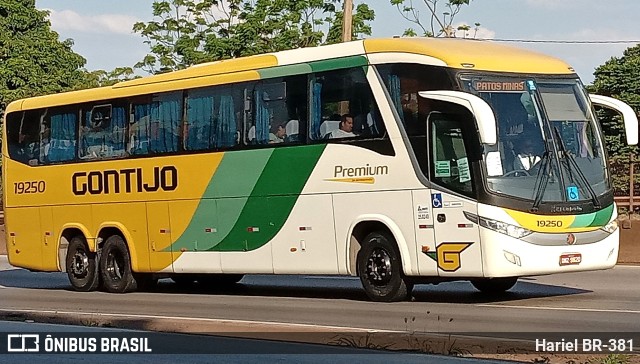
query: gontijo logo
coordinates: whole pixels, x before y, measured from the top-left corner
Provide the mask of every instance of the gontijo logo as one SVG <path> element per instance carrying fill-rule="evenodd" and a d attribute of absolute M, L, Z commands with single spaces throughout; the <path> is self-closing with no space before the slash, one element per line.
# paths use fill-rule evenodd
<path fill-rule="evenodd" d="M 437 263 L 438 268 L 446 272 L 456 272 L 461 266 L 461 253 L 473 243 L 462 243 L 444 242 L 438 245 L 435 252 L 429 251 L 423 252 Z"/>
<path fill-rule="evenodd" d="M 178 172 L 175 166 L 165 166 L 161 167 L 154 167 L 153 172 L 150 177 L 142 168 L 131 168 L 116 170 L 111 170 L 82 172 L 77 172 L 72 175 L 72 189 L 74 194 L 79 196 L 89 194 L 95 195 L 100 194 L 143 192 L 154 192 L 159 190 L 166 191 L 172 191 L 176 189 L 178 185 Z"/>
<path fill-rule="evenodd" d="M 355 167 L 350 167 L 338 165 L 334 167 L 333 178 L 325 179 L 325 181 L 360 183 L 372 184 L 376 182 L 374 176 L 387 175 L 389 174 L 389 167 L 385 165 L 377 166 L 373 166 L 367 163 L 365 166 Z"/>

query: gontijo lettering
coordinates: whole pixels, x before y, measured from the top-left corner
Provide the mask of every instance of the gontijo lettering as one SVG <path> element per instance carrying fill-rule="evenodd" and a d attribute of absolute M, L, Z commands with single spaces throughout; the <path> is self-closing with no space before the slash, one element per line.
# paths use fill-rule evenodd
<path fill-rule="evenodd" d="M 72 189 L 74 194 L 79 196 L 89 194 L 95 195 L 99 194 L 143 192 L 172 191 L 176 189 L 178 185 L 178 170 L 173 166 L 165 166 L 163 167 L 154 167 L 153 172 L 150 177 L 146 174 L 142 168 L 132 168 L 116 170 L 93 171 L 87 172 L 77 172 L 72 175 Z"/>

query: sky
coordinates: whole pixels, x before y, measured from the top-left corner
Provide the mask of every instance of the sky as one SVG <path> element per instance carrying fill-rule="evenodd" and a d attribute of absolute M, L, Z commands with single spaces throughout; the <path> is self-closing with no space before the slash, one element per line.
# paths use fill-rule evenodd
<path fill-rule="evenodd" d="M 476 37 L 507 40 L 606 41 L 640 41 L 640 29 L 637 25 L 637 16 L 640 12 L 640 0 L 472 0 L 455 18 L 454 24 L 481 24 Z M 132 31 L 133 24 L 138 21 L 149 22 L 152 18 L 152 0 L 36 0 L 36 8 L 49 10 L 52 29 L 60 34 L 61 39 L 74 39 L 74 51 L 86 58 L 88 70 L 102 69 L 111 70 L 117 67 L 131 67 L 148 53 L 149 49 L 142 36 Z M 572 65 L 585 83 L 592 83 L 594 70 L 612 57 L 620 57 L 625 49 L 638 44 L 634 42 L 594 44 L 508 42 L 509 45 L 536 50 L 562 59 Z M 389 37 L 402 34 L 405 29 L 411 26 L 388 0 L 365 1 L 375 10 L 376 18 L 371 24 L 373 33 L 371 37 Z M 422 4 L 421 0 L 415 0 L 414 4 Z M 353 0 L 357 4 L 364 1 Z M 422 6 L 425 16 L 427 10 Z"/>

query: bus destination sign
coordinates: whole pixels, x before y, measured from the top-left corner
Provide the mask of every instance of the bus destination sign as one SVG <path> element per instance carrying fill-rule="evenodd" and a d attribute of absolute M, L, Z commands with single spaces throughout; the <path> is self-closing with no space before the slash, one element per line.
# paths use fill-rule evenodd
<path fill-rule="evenodd" d="M 511 81 L 489 80 L 473 80 L 473 87 L 476 91 L 483 92 L 493 92 L 497 91 L 502 92 L 521 92 L 525 91 L 525 81 Z"/>

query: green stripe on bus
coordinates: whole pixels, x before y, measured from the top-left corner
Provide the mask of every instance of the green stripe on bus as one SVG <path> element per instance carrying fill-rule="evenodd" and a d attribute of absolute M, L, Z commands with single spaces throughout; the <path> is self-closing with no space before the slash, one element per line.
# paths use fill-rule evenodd
<path fill-rule="evenodd" d="M 247 251 L 254 250 L 264 245 L 274 237 L 283 226 L 316 165 L 326 145 L 316 145 L 312 146 L 288 147 L 275 149 L 234 227 L 221 243 L 211 249 L 217 251 Z"/>
<path fill-rule="evenodd" d="M 223 238 L 229 233 L 240 215 L 249 197 L 271 156 L 273 149 L 263 149 L 238 152 L 226 152 L 204 193 L 202 198 L 188 226 L 180 237 L 167 250 L 179 251 L 185 249 L 191 251 L 196 250 L 208 250 L 221 242 Z M 206 228 L 215 228 L 216 232 L 207 232 Z"/>
<path fill-rule="evenodd" d="M 367 66 L 368 64 L 367 58 L 363 56 L 352 56 L 348 57 L 338 58 L 324 60 L 320 61 L 310 62 L 309 64 L 314 72 L 320 72 L 333 70 L 337 69 L 354 67 L 363 66 Z"/>
<path fill-rule="evenodd" d="M 610 221 L 613 214 L 613 210 L 614 206 L 613 204 L 606 208 L 597 212 L 592 223 L 588 226 L 593 227 L 597 227 L 606 225 Z"/>
<path fill-rule="evenodd" d="M 203 196 L 205 198 L 244 197 L 250 196 L 256 184 L 273 153 L 274 149 L 259 149 L 254 150 L 231 152 L 226 152 L 208 187 Z"/>
<path fill-rule="evenodd" d="M 295 64 L 293 65 L 288 65 L 269 68 L 263 69 L 258 70 L 261 79 L 264 79 L 296 75 L 313 73 L 310 65 L 306 64 Z"/>
<path fill-rule="evenodd" d="M 594 219 L 596 215 L 595 211 L 594 213 L 592 213 L 581 215 L 576 215 L 573 222 L 570 226 L 570 228 L 582 228 L 590 226 Z"/>

